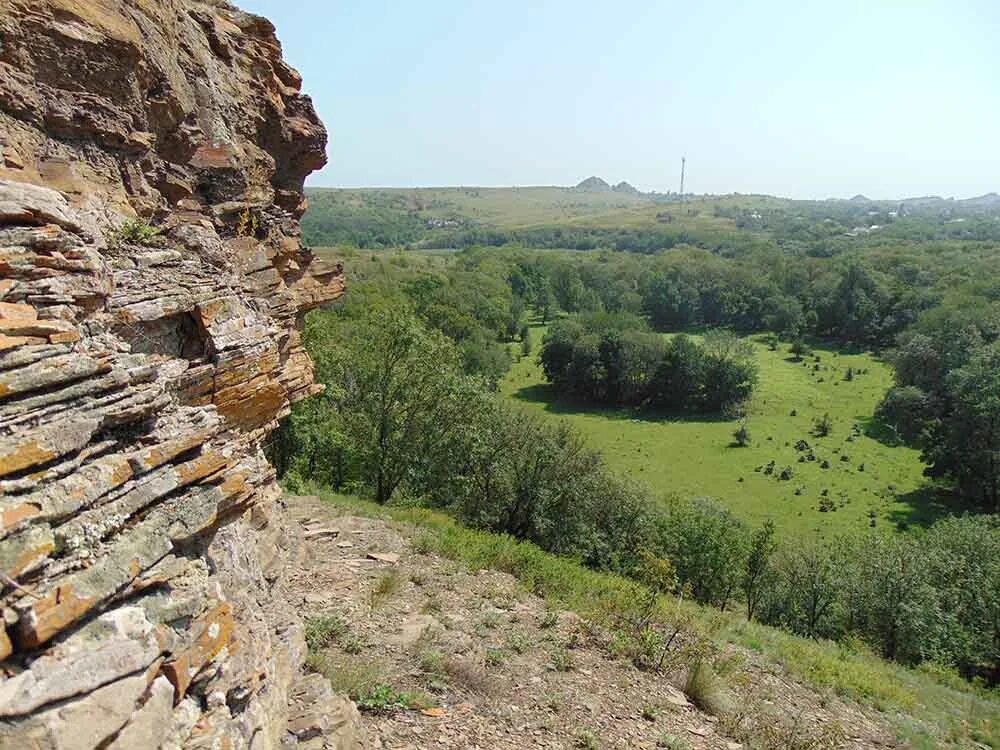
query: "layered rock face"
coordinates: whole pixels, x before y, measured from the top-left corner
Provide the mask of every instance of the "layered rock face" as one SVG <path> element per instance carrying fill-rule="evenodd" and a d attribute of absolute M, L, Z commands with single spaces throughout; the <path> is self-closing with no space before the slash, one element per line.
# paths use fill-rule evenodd
<path fill-rule="evenodd" d="M 291 402 L 314 393 L 312 365 L 300 342 L 301 317 L 307 309 L 339 297 L 344 288 L 341 268 L 325 266 L 301 247 L 299 228 L 305 175 L 323 164 L 326 135 L 295 71 L 285 64 L 271 24 L 219 0 L 0 0 L 0 562 L 3 626 L 0 630 L 0 748 L 267 748 L 293 745 L 309 733 L 289 731 L 289 699 L 318 689 L 297 681 L 304 650 L 301 622 L 282 597 L 282 562 L 297 546 L 280 522 L 281 495 L 261 448 Z"/>

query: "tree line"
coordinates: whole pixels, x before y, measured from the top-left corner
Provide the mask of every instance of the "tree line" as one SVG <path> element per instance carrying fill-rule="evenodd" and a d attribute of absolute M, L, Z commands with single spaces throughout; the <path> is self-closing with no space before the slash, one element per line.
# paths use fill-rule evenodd
<path fill-rule="evenodd" d="M 995 516 L 949 517 L 920 532 L 890 535 L 868 532 L 825 541 L 819 538 L 778 543 L 770 523 L 751 530 L 713 501 L 673 499 L 660 519 L 660 552 L 675 565 L 678 589 L 686 590 L 698 601 L 724 608 L 736 602 L 743 605 L 747 617 L 806 636 L 837 639 L 860 638 L 883 657 L 912 665 L 929 662 L 956 667 L 966 678 L 980 678 L 992 685 L 1000 681 L 1000 531 Z"/>

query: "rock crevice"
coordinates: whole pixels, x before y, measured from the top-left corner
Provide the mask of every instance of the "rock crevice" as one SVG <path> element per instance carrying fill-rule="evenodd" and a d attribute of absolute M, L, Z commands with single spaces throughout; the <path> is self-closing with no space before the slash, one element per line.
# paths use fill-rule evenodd
<path fill-rule="evenodd" d="M 294 402 L 315 393 L 311 362 L 301 343 L 303 313 L 344 293 L 343 269 L 325 264 L 302 246 L 298 220 L 305 208 L 303 179 L 325 162 L 326 135 L 296 72 L 283 62 L 272 24 L 220 0 L 0 0 L 0 562 L 3 626 L 0 630 L 0 748 L 270 748 L 294 746 L 297 735 L 287 724 L 305 709 L 288 705 L 302 690 L 303 628 L 283 594 L 282 561 L 298 544 L 281 521 L 282 496 L 262 449 L 269 434 Z"/>

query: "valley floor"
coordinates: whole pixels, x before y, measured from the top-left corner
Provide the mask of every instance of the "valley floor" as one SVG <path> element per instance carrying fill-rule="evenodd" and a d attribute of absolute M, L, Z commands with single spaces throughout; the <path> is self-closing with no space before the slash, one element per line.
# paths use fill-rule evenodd
<path fill-rule="evenodd" d="M 893 379 L 887 365 L 870 355 L 819 348 L 800 361 L 789 355 L 787 341 L 774 351 L 752 336 L 759 366 L 759 384 L 750 402 L 747 424 L 752 439 L 748 448 L 733 447 L 734 419 L 637 413 L 632 409 L 583 405 L 559 397 L 545 379 L 537 354 L 546 329 L 536 325 L 531 332 L 536 351 L 516 362 L 500 386 L 504 396 L 552 418 L 566 419 L 584 436 L 589 446 L 601 452 L 611 467 L 661 495 L 713 496 L 744 520 L 756 524 L 770 517 L 781 532 L 830 534 L 859 532 L 873 526 L 887 530 L 902 524 L 930 522 L 947 511 L 942 498 L 926 481 L 918 450 L 893 443 L 872 416 Z M 813 422 L 829 413 L 834 428 L 827 437 L 815 437 Z M 787 467 L 792 478 L 779 478 Z"/>

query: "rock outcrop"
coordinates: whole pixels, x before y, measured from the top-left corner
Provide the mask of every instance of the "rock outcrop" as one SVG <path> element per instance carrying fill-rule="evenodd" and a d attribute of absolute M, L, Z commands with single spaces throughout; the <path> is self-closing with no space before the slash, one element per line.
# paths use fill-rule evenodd
<path fill-rule="evenodd" d="M 271 23 L 218 0 L 0 0 L 0 562 L 3 626 L 0 630 L 0 748 L 270 748 L 296 745 L 287 721 L 308 715 L 308 707 L 287 705 L 303 695 L 326 701 L 316 686 L 299 678 L 305 648 L 300 620 L 282 596 L 282 562 L 299 544 L 281 522 L 281 494 L 262 448 L 291 403 L 316 392 L 300 333 L 303 312 L 343 293 L 342 269 L 325 265 L 303 248 L 299 234 L 304 178 L 324 163 L 326 135 L 296 72 L 284 63 Z"/>

